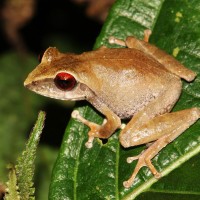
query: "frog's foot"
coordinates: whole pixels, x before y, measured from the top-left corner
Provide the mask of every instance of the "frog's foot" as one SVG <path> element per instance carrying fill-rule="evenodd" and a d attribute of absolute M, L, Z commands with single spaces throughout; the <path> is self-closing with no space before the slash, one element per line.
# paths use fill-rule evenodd
<path fill-rule="evenodd" d="M 152 32 L 150 29 L 146 29 L 144 32 L 144 39 L 142 39 L 146 42 L 149 42 L 150 34 L 151 36 Z"/>
<path fill-rule="evenodd" d="M 135 178 L 139 171 L 143 166 L 147 166 L 151 171 L 155 177 L 156 178 L 160 178 L 161 176 L 161 175 L 155 168 L 151 162 L 151 158 L 153 158 L 148 154 L 150 153 L 146 150 L 144 151 L 140 154 L 138 156 L 130 157 L 127 158 L 127 162 L 130 163 L 133 161 L 138 159 L 138 162 L 134 170 L 134 171 L 131 176 L 128 180 L 123 182 L 124 187 L 127 188 L 131 187 L 131 186 L 133 183 L 135 179 Z"/>
<path fill-rule="evenodd" d="M 125 122 L 124 124 L 123 122 L 120 127 L 120 129 L 124 129 L 126 126 Z"/>
<path fill-rule="evenodd" d="M 105 118 L 102 125 L 99 125 L 95 123 L 89 121 L 84 118 L 80 115 L 79 111 L 75 110 L 74 110 L 71 115 L 73 119 L 74 118 L 86 125 L 90 128 L 90 131 L 88 133 L 88 140 L 85 145 L 88 148 L 92 148 L 93 144 L 93 142 L 94 138 L 99 136 L 99 132 L 101 128 L 107 121 Z"/>
<path fill-rule="evenodd" d="M 128 188 L 133 184 L 135 178 L 139 171 L 143 166 L 147 166 L 155 177 L 156 178 L 160 178 L 161 174 L 157 171 L 151 162 L 151 158 L 152 159 L 167 145 L 175 139 L 180 135 L 199 119 L 200 119 L 200 109 L 198 108 L 190 108 L 192 109 L 188 109 L 170 113 L 166 113 L 162 115 L 157 116 L 149 122 L 144 125 L 137 130 L 141 131 L 145 131 L 146 134 L 148 129 L 149 130 L 151 131 L 148 133 L 152 133 L 149 141 L 152 141 L 152 137 L 156 134 L 157 138 L 155 136 L 154 141 L 144 152 L 142 152 L 139 156 L 133 157 L 128 159 L 128 163 L 138 158 L 138 162 L 134 170 L 134 171 L 129 180 L 124 182 L 124 186 Z M 128 145 L 130 146 L 139 145 L 133 142 L 135 142 L 135 141 L 133 137 L 135 134 L 135 132 L 132 132 L 132 137 L 130 141 L 130 136 L 127 141 L 126 128 L 121 132 L 121 133 L 120 137 L 120 141 L 121 143 L 124 147 L 128 147 L 126 142 L 132 141 L 132 143 Z M 157 130 L 153 133 L 152 130 Z M 176 121 L 176 123 L 173 122 Z M 144 140 L 143 143 L 144 145 Z"/>
<path fill-rule="evenodd" d="M 131 157 L 128 157 L 127 159 L 127 163 L 131 163 L 135 160 L 138 160 L 140 158 L 144 151 L 142 151 L 139 155 Z"/>
<path fill-rule="evenodd" d="M 126 46 L 126 43 L 122 40 L 118 39 L 113 36 L 109 37 L 109 40 L 108 40 L 110 44 L 116 44 L 122 46 Z"/>
<path fill-rule="evenodd" d="M 113 36 L 109 37 L 109 40 L 108 40 L 110 44 L 116 44 L 121 46 L 125 46 L 126 47 L 127 46 L 126 41 L 124 41 L 114 37 L 115 36 Z M 143 41 L 148 42 L 149 42 L 149 39 L 152 32 L 150 29 L 146 29 L 145 31 L 144 29 L 144 36 Z"/>

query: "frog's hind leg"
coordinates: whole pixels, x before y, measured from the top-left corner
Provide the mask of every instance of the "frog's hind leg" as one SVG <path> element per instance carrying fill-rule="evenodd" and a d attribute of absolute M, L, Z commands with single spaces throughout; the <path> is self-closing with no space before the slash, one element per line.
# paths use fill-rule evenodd
<path fill-rule="evenodd" d="M 132 139 L 130 136 L 131 143 L 130 141 L 130 146 L 134 146 L 134 140 L 136 141 L 137 140 L 137 136 L 134 138 L 135 135 L 139 134 L 143 135 L 146 134 L 146 138 L 147 136 L 150 142 L 153 138 L 153 140 L 157 139 L 150 147 L 139 155 L 138 156 L 130 157 L 126 160 L 130 163 L 134 160 L 138 159 L 138 162 L 134 171 L 130 178 L 126 181 L 124 182 L 124 186 L 128 188 L 133 184 L 135 177 L 139 171 L 143 166 L 147 166 L 149 168 L 156 178 L 158 178 L 162 175 L 155 169 L 156 168 L 152 165 L 151 160 L 159 151 L 176 138 L 193 124 L 200 118 L 200 109 L 198 108 L 190 108 L 192 109 L 188 109 L 176 112 L 168 113 L 158 116 L 153 119 L 139 128 L 136 132 L 132 133 Z M 140 144 L 142 144 L 142 138 L 140 138 Z M 138 145 L 138 142 L 135 143 Z"/>
<path fill-rule="evenodd" d="M 128 162 L 131 162 L 133 160 L 138 159 L 138 163 L 133 174 L 130 179 L 126 182 L 124 184 L 125 187 L 129 187 L 133 184 L 134 179 L 141 167 L 148 166 L 149 168 L 156 177 L 159 177 L 160 174 L 156 171 L 155 167 L 152 165 L 151 160 L 156 154 L 170 142 L 176 138 L 197 120 L 200 116 L 200 111 L 198 108 L 194 108 L 177 112 L 169 113 L 178 99 L 181 91 L 182 85 L 180 80 L 176 80 L 175 82 L 171 83 L 165 91 L 148 104 L 140 111 L 136 113 L 126 126 L 120 133 L 119 138 L 121 145 L 126 148 L 143 144 L 155 141 L 148 149 L 141 153 L 138 157 L 128 158 Z"/>
<path fill-rule="evenodd" d="M 184 79 L 189 82 L 193 80 L 196 76 L 196 73 L 191 70 L 187 68 L 178 61 L 172 56 L 168 54 L 162 50 L 153 45 L 149 43 L 148 44 L 149 38 L 151 33 L 150 30 L 145 30 L 144 35 L 144 40 L 139 40 L 133 37 L 127 37 L 126 41 L 125 42 L 126 46 L 130 48 L 134 48 L 139 50 L 147 54 L 152 57 L 157 61 L 162 64 L 162 66 L 172 73 Z"/>
<path fill-rule="evenodd" d="M 153 58 L 157 61 L 162 64 L 162 66 L 172 73 L 184 79 L 189 82 L 195 79 L 196 75 L 196 73 L 191 70 L 187 68 L 178 61 L 172 56 L 168 54 L 162 50 L 153 45 L 149 43 L 149 38 L 151 34 L 151 31 L 149 30 L 145 30 L 144 33 L 144 39 L 142 40 L 140 40 L 132 36 L 127 37 L 125 41 L 112 37 L 109 38 L 109 42 L 112 44 L 116 44 L 130 48 L 136 49 L 141 51 L 145 53 Z"/>
<path fill-rule="evenodd" d="M 109 43 L 112 44 L 116 44 L 122 46 L 124 46 L 130 48 L 134 48 L 140 50 L 142 50 L 140 46 L 141 46 L 142 40 L 140 40 L 132 36 L 126 37 L 128 38 L 124 41 L 114 37 L 115 36 L 111 36 L 110 38 L 109 36 Z M 149 41 L 150 36 L 152 32 L 150 32 L 152 31 L 148 29 L 144 31 L 144 36 L 143 41 L 146 43 L 150 42 Z"/>

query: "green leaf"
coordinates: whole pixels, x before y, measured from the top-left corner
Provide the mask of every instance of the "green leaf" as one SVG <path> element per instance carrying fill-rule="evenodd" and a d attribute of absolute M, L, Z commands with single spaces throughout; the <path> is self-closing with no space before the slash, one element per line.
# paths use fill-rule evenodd
<path fill-rule="evenodd" d="M 114 134 L 105 145 L 98 139 L 95 140 L 94 145 L 92 149 L 86 149 L 85 144 L 87 137 L 88 128 L 76 121 L 71 120 L 67 127 L 59 154 L 53 172 L 49 195 L 50 199 L 128 199 L 133 199 L 143 192 L 148 190 L 148 200 L 156 192 L 160 192 L 157 199 L 161 198 L 162 193 L 174 193 L 168 196 L 172 198 L 173 194 L 180 199 L 179 193 L 187 194 L 187 198 L 195 199 L 200 193 L 199 187 L 195 185 L 193 188 L 187 186 L 187 176 L 180 176 L 184 181 L 179 183 L 179 187 L 177 187 L 177 181 L 171 182 L 172 178 L 176 179 L 176 173 L 173 177 L 169 176 L 160 180 L 155 179 L 146 167 L 142 168 L 133 185 L 130 189 L 125 189 L 122 184 L 124 180 L 128 179 L 136 165 L 136 161 L 131 164 L 126 164 L 126 157 L 139 154 L 146 147 L 142 146 L 125 149 L 121 147 L 117 137 L 119 133 Z M 200 71 L 200 52 L 199 48 L 200 44 L 200 2 L 197 0 L 175 0 L 171 1 L 157 0 L 118 0 L 113 7 L 96 43 L 95 48 L 104 45 L 111 46 L 107 43 L 109 36 L 116 36 L 117 38 L 124 39 L 129 35 L 134 35 L 139 38 L 143 38 L 143 33 L 145 29 L 151 29 L 153 33 L 149 41 L 167 52 L 176 56 L 176 58 L 199 75 Z M 193 156 L 199 153 L 200 149 L 200 122 L 198 121 L 188 130 L 165 148 L 153 159 L 153 163 L 158 170 L 162 172 L 163 176 L 167 174 L 179 166 Z M 184 83 L 183 91 L 180 99 L 173 110 L 179 110 L 196 106 L 200 107 L 200 99 L 199 86 L 200 79 L 198 75 L 196 79 L 193 83 Z M 102 123 L 102 118 L 91 108 L 87 106 L 81 106 L 77 108 L 84 117 L 98 123 Z M 144 195 L 139 195 L 138 199 L 147 199 Z M 191 167 L 189 163 L 184 173 Z M 198 170 L 199 163 L 193 168 Z M 150 188 L 155 181 L 159 181 L 155 185 Z M 168 184 L 173 186 L 166 189 Z M 191 177 L 193 172 L 187 173 Z M 198 181 L 199 174 L 196 173 Z"/>
<path fill-rule="evenodd" d="M 23 200 L 31 199 L 35 199 L 34 194 L 35 190 L 33 186 L 33 182 L 34 168 L 35 170 L 34 164 L 36 151 L 42 131 L 44 124 L 45 117 L 45 113 L 44 112 L 40 112 L 38 116 L 38 119 L 35 125 L 28 141 L 26 145 L 26 149 L 18 159 L 18 163 L 16 166 L 17 181 L 19 188 L 20 199 Z"/>
<path fill-rule="evenodd" d="M 15 170 L 14 166 L 9 166 L 9 181 L 7 183 L 7 192 L 5 196 L 5 200 L 20 200 L 18 189 L 17 182 L 16 170 Z"/>

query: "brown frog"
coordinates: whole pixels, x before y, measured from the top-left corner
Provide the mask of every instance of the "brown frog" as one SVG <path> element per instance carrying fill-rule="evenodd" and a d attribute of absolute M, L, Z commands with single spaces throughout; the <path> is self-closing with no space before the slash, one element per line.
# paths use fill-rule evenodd
<path fill-rule="evenodd" d="M 151 163 L 151 159 L 164 147 L 187 129 L 200 118 L 200 108 L 193 108 L 174 112 L 170 112 L 174 105 L 178 100 L 181 93 L 182 87 L 181 77 L 189 82 L 194 80 L 196 76 L 194 72 L 186 68 L 174 58 L 156 47 L 148 43 L 150 31 L 146 29 L 144 40 L 139 40 L 133 37 L 128 37 L 125 42 L 115 38 L 110 38 L 110 42 L 124 46 L 129 48 L 110 48 L 102 47 L 96 50 L 80 54 L 80 55 L 69 53 L 64 54 L 59 52 L 56 48 L 48 48 L 44 54 L 40 63 L 29 75 L 25 81 L 24 85 L 31 90 L 42 95 L 57 99 L 78 101 L 79 100 L 86 100 L 89 102 L 106 117 L 102 125 L 98 125 L 83 118 L 77 111 L 73 111 L 72 116 L 82 122 L 90 128 L 88 141 L 85 146 L 91 149 L 93 138 L 108 138 L 114 133 L 116 129 L 122 128 L 119 138 L 121 145 L 126 148 L 147 143 L 152 143 L 148 148 L 139 155 L 126 159 L 129 163 L 138 158 L 138 162 L 132 175 L 128 180 L 124 182 L 124 187 L 129 188 L 133 183 L 134 179 L 141 167 L 147 166 L 158 179 L 161 175 Z M 129 122 L 125 127 L 121 123 L 121 119 L 130 118 Z"/>

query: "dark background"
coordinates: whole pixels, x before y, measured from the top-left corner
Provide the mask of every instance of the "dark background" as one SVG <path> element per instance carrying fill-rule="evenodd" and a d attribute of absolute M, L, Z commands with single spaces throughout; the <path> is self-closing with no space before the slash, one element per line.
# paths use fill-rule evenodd
<path fill-rule="evenodd" d="M 95 41 L 95 39 L 98 35 L 101 28 L 101 23 L 95 20 L 90 18 L 85 15 L 86 4 L 84 5 L 78 5 L 69 0 L 60 0 L 56 1 L 52 0 L 36 0 L 35 12 L 32 18 L 25 26 L 21 28 L 20 32 L 26 45 L 31 52 L 37 53 L 46 48 L 55 42 L 55 38 L 60 41 L 66 41 L 66 47 L 67 45 L 68 39 L 72 45 L 74 49 L 78 48 L 76 52 L 80 52 L 82 50 L 91 50 Z M 0 37 L 1 39 L 0 52 L 11 50 L 12 46 L 7 39 L 3 29 L 3 21 L 1 18 L 1 28 Z M 6 0 L 2 0 L 0 4 L 1 8 L 2 8 Z"/>

